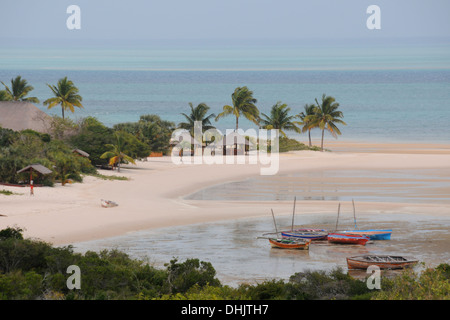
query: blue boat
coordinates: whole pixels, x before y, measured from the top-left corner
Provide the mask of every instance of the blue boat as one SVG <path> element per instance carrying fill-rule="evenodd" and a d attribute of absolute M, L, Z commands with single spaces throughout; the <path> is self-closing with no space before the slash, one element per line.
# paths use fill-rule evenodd
<path fill-rule="evenodd" d="M 365 230 L 351 230 L 339 231 L 342 233 L 353 234 L 365 236 L 369 237 L 370 240 L 390 240 L 392 231 L 392 229 L 367 229 Z"/>

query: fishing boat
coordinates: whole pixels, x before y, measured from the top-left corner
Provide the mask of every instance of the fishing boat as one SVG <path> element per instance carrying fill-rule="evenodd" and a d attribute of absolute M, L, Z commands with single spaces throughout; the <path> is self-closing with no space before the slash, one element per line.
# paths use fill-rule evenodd
<path fill-rule="evenodd" d="M 415 258 L 398 256 L 388 255 L 362 255 L 360 256 L 348 257 L 347 260 L 348 269 L 366 269 L 370 266 L 376 266 L 382 269 L 400 269 L 407 268 L 412 266 L 418 262 Z"/>
<path fill-rule="evenodd" d="M 281 238 L 275 239 L 277 238 L 269 238 L 269 242 L 273 248 L 289 249 L 293 249 L 308 250 L 311 241 L 309 240 L 301 239 Z"/>
<path fill-rule="evenodd" d="M 340 233 L 329 233 L 327 237 L 328 241 L 328 242 L 332 243 L 345 244 L 349 244 L 366 245 L 366 244 L 369 240 L 369 238 L 365 236 L 348 234 Z"/>
<path fill-rule="evenodd" d="M 392 232 L 392 229 L 358 229 L 356 223 L 356 218 L 355 205 L 353 199 L 352 201 L 353 205 L 353 209 L 355 228 L 352 230 L 341 231 L 343 233 L 355 235 L 359 235 L 369 237 L 370 240 L 390 240 Z"/>
<path fill-rule="evenodd" d="M 296 196 L 294 199 L 293 213 L 292 218 L 292 223 L 291 230 L 281 231 L 281 234 L 283 238 L 297 238 L 311 240 L 325 240 L 327 239 L 328 231 L 322 229 L 306 228 L 294 229 L 294 220 L 295 212 Z"/>
<path fill-rule="evenodd" d="M 392 231 L 392 229 L 366 229 L 364 230 L 348 230 L 342 231 L 342 233 L 354 235 L 359 235 L 369 237 L 370 240 L 390 240 Z"/>

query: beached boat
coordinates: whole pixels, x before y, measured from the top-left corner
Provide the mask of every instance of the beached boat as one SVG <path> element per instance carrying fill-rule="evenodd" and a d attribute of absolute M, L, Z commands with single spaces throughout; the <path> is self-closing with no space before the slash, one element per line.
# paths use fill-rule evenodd
<path fill-rule="evenodd" d="M 118 206 L 118 204 L 112 201 L 108 200 L 101 199 L 101 206 L 105 208 L 108 208 Z"/>
<path fill-rule="evenodd" d="M 349 230 L 341 231 L 342 233 L 355 235 L 359 235 L 369 237 L 370 240 L 390 240 L 391 235 L 392 233 L 392 229 L 367 229 L 363 230 Z"/>
<path fill-rule="evenodd" d="M 326 240 L 328 235 L 328 232 L 320 229 L 314 229 L 319 231 L 309 231 L 311 229 L 306 229 L 307 231 L 303 231 L 304 229 L 296 229 L 298 230 L 288 231 L 282 231 L 281 233 L 282 237 L 287 238 L 298 238 L 312 240 Z"/>
<path fill-rule="evenodd" d="M 369 240 L 369 238 L 365 236 L 359 235 L 348 234 L 340 233 L 329 233 L 327 237 L 328 241 L 328 242 L 342 244 L 351 244 L 366 245 L 366 244 Z"/>
<path fill-rule="evenodd" d="M 279 239 L 273 238 L 269 238 L 269 242 L 273 248 L 289 249 L 293 249 L 308 250 L 311 240 L 299 239 L 283 238 Z"/>
<path fill-rule="evenodd" d="M 407 257 L 388 255 L 362 255 L 360 256 L 348 257 L 347 260 L 348 269 L 366 269 L 370 266 L 377 266 L 381 269 L 401 269 L 413 266 L 415 264 L 419 261 L 414 258 Z"/>
<path fill-rule="evenodd" d="M 363 229 L 359 230 L 357 229 L 356 220 L 356 214 L 354 201 L 352 199 L 353 207 L 354 221 L 355 225 L 355 229 L 351 230 L 342 231 L 342 233 L 360 235 L 364 236 L 369 237 L 370 240 L 390 240 L 392 232 L 392 229 Z"/>

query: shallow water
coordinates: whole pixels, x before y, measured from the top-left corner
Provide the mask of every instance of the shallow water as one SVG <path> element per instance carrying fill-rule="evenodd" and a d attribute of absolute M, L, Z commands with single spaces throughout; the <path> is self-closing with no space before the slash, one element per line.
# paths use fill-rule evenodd
<path fill-rule="evenodd" d="M 393 229 L 391 240 L 371 241 L 364 246 L 356 245 L 332 245 L 325 241 L 313 242 L 308 251 L 275 249 L 270 247 L 268 240 L 256 238 L 264 233 L 275 231 L 272 217 L 242 219 L 224 222 L 200 224 L 134 232 L 118 237 L 73 244 L 76 252 L 95 251 L 115 248 L 125 252 L 132 257 L 145 260 L 157 267 L 161 267 L 175 257 L 180 261 L 190 258 L 195 258 L 212 263 L 222 283 L 234 286 L 244 282 L 251 283 L 268 279 L 287 279 L 295 273 L 310 270 L 330 270 L 338 266 L 346 270 L 346 257 L 363 254 L 391 254 L 412 256 L 429 265 L 434 265 L 450 261 L 450 217 L 431 218 L 424 215 L 391 215 L 379 213 L 375 216 L 358 218 L 358 229 L 370 228 Z M 296 217 L 296 223 L 301 222 L 302 226 L 319 227 L 334 230 L 336 216 L 330 214 L 326 215 L 310 214 Z M 292 216 L 280 216 L 276 218 L 278 229 L 290 229 Z M 341 230 L 353 228 L 353 219 L 340 222 Z"/>
<path fill-rule="evenodd" d="M 205 188 L 187 196 L 186 199 L 193 200 L 257 201 L 289 201 L 296 196 L 298 200 L 318 200 L 349 201 L 353 199 L 361 202 L 366 201 L 372 202 L 427 203 L 431 201 L 437 203 L 450 204 L 450 197 L 448 191 L 450 187 L 450 170 L 442 168 L 438 169 L 427 169 L 413 170 L 409 169 L 369 170 L 317 170 L 285 175 L 261 176 L 240 181 L 232 182 Z"/>

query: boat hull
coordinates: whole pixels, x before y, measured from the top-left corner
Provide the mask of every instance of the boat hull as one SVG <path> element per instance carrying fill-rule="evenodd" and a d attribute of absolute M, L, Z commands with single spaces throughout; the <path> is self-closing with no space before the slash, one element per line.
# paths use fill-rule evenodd
<path fill-rule="evenodd" d="M 418 262 L 418 261 L 413 258 L 410 258 L 398 256 L 356 256 L 347 258 L 347 263 L 348 269 L 366 269 L 371 266 L 376 266 L 382 269 L 402 269 L 411 267 Z"/>
<path fill-rule="evenodd" d="M 330 233 L 327 238 L 330 243 L 346 244 L 350 244 L 365 245 L 369 241 L 369 237 L 364 236 L 360 235 L 347 234 L 339 233 Z"/>
<path fill-rule="evenodd" d="M 273 248 L 290 249 L 304 250 L 308 250 L 309 249 L 310 241 L 307 240 L 303 241 L 294 240 L 286 239 L 269 239 L 269 242 Z"/>
<path fill-rule="evenodd" d="M 326 240 L 329 233 L 324 230 L 320 229 L 296 229 L 298 230 L 290 231 L 285 231 L 281 232 L 282 236 L 282 237 L 289 238 L 298 238 L 310 240 Z"/>
<path fill-rule="evenodd" d="M 392 231 L 391 229 L 370 229 L 368 230 L 350 230 L 342 231 L 342 233 L 349 234 L 360 235 L 369 237 L 370 240 L 390 240 Z"/>

